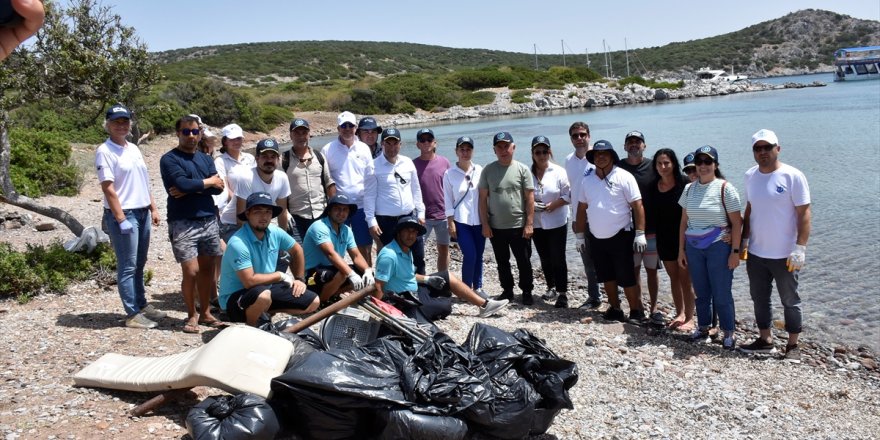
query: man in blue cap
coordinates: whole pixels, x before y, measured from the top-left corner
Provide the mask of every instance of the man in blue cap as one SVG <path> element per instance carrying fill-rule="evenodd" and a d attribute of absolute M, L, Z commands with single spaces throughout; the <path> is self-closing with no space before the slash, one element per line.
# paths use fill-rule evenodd
<path fill-rule="evenodd" d="M 447 299 L 452 294 L 479 307 L 479 317 L 488 317 L 497 313 L 509 304 L 507 300 L 484 299 L 447 271 L 441 271 L 427 276 L 415 273 L 411 249 L 421 235 L 425 235 L 426 229 L 417 218 L 409 216 L 400 218 L 394 230 L 395 239 L 381 250 L 377 256 L 376 269 L 376 297 L 382 299 L 387 295 L 394 304 L 401 306 L 407 315 L 417 320 L 429 322 L 446 317 L 451 311 L 451 302 Z M 406 307 L 402 297 L 413 303 Z"/>
<path fill-rule="evenodd" d="M 237 215 L 246 222 L 230 239 L 222 259 L 219 296 L 221 307 L 226 310 L 231 320 L 235 322 L 244 322 L 255 327 L 263 313 L 276 313 L 301 314 L 315 312 L 319 304 L 318 296 L 307 289 L 304 280 L 304 261 L 303 250 L 290 235 L 270 222 L 283 211 L 267 192 L 255 192 L 248 197 L 245 210 Z M 293 275 L 284 271 L 276 271 L 276 263 L 279 250 L 286 251 L 291 259 L 290 269 Z"/>
<path fill-rule="evenodd" d="M 610 142 L 602 140 L 595 142 L 592 150 L 587 152 L 587 160 L 596 167 L 583 177 L 575 223 L 576 245 L 579 251 L 585 248 L 586 217 L 589 217 L 590 247 L 597 271 L 597 279 L 604 284 L 610 307 L 604 312 L 603 317 L 607 320 L 626 321 L 617 292 L 618 284 L 623 288 L 630 307 L 630 319 L 641 321 L 645 319 L 645 314 L 636 286 L 637 281 L 632 266 L 634 248 L 644 249 L 646 242 L 644 228 L 644 214 L 638 185 L 632 174 L 616 166 L 619 159 Z"/>
<path fill-rule="evenodd" d="M 374 159 L 378 158 L 383 152 L 383 148 L 381 144 L 378 140 L 383 131 L 382 127 L 378 125 L 377 121 L 372 117 L 368 116 L 360 119 L 355 133 L 359 140 L 365 144 L 370 148 L 372 155 Z"/>

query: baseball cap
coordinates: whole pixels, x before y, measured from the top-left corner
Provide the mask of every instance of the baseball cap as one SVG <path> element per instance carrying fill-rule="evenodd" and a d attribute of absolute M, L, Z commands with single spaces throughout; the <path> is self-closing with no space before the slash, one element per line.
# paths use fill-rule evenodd
<path fill-rule="evenodd" d="M 417 218 L 411 215 L 407 215 L 400 218 L 397 223 L 394 231 L 395 235 L 404 229 L 410 228 L 418 230 L 418 236 L 423 236 L 426 232 L 426 228 L 419 222 Z"/>
<path fill-rule="evenodd" d="M 709 145 L 705 145 L 697 149 L 694 153 L 694 158 L 699 155 L 702 154 L 710 156 L 715 162 L 718 162 L 718 154 L 717 150 L 713 147 Z"/>
<path fill-rule="evenodd" d="M 205 129 L 202 129 L 202 137 L 203 139 L 215 137 L 214 133 L 207 128 L 203 128 Z"/>
<path fill-rule="evenodd" d="M 625 141 L 630 138 L 634 137 L 638 138 L 644 142 L 645 142 L 645 138 L 643 134 L 639 131 L 632 131 L 628 133 L 627 133 L 625 137 Z"/>
<path fill-rule="evenodd" d="M 548 147 L 552 146 L 551 145 L 549 140 L 547 137 L 538 135 L 540 136 L 535 136 L 532 140 L 531 144 L 532 148 L 533 148 L 539 145 L 545 145 Z"/>
<path fill-rule="evenodd" d="M 381 125 L 380 127 L 374 117 L 363 117 L 358 123 L 357 129 L 360 130 L 360 129 L 371 130 L 376 129 L 380 133 L 383 131 Z"/>
<path fill-rule="evenodd" d="M 428 135 L 429 135 L 431 140 L 434 140 L 435 136 L 432 130 L 427 128 L 423 128 L 418 131 L 416 135 L 416 140 L 418 140 L 423 137 L 421 136 Z"/>
<path fill-rule="evenodd" d="M 694 153 L 688 153 L 684 158 L 683 160 L 684 164 L 683 169 L 687 169 L 687 168 L 691 167 L 695 168 L 696 166 L 694 162 L 695 158 L 695 157 Z"/>
<path fill-rule="evenodd" d="M 253 207 L 258 206 L 268 206 L 272 207 L 272 217 L 275 218 L 282 212 L 282 208 L 276 205 L 274 201 L 268 193 L 264 192 L 257 192 L 251 194 L 246 201 L 246 206 L 245 210 L 237 215 L 238 219 L 243 221 L 247 221 L 246 212 Z"/>
<path fill-rule="evenodd" d="M 327 217 L 333 205 L 345 205 L 349 207 L 349 211 L 348 218 L 351 219 L 355 214 L 358 208 L 356 204 L 352 202 L 350 198 L 346 195 L 342 193 L 338 193 L 331 198 L 330 198 L 321 217 Z"/>
<path fill-rule="evenodd" d="M 508 132 L 498 132 L 493 138 L 493 146 L 500 142 L 512 143 L 514 142 L 512 137 L 510 133 Z"/>
<path fill-rule="evenodd" d="M 764 141 L 772 145 L 778 145 L 778 139 L 776 133 L 768 129 L 762 129 L 752 135 L 752 146 L 760 141 Z"/>
<path fill-rule="evenodd" d="M 243 130 L 239 125 L 235 124 L 230 124 L 222 128 L 223 137 L 230 139 L 243 138 Z"/>
<path fill-rule="evenodd" d="M 356 117 L 352 112 L 344 111 L 337 116 L 337 126 L 341 126 L 345 123 L 350 123 L 356 126 L 357 122 Z"/>
<path fill-rule="evenodd" d="M 273 138 L 267 138 L 259 141 L 256 147 L 256 155 L 259 156 L 262 152 L 267 151 L 273 151 L 280 154 L 279 145 L 277 141 Z"/>
<path fill-rule="evenodd" d="M 456 144 L 456 148 L 464 144 L 468 144 L 472 147 L 476 146 L 475 145 L 474 142 L 471 137 L 463 136 L 457 139 Z"/>
<path fill-rule="evenodd" d="M 310 126 L 308 121 L 304 119 L 300 118 L 295 118 L 297 119 L 292 120 L 290 124 L 290 131 L 291 131 L 299 127 L 304 127 L 310 130 Z"/>
<path fill-rule="evenodd" d="M 594 160 L 595 152 L 600 151 L 611 151 L 613 158 L 613 163 L 617 163 L 619 160 L 619 156 L 614 150 L 613 145 L 609 141 L 605 140 L 599 140 L 594 143 L 593 148 L 586 153 L 586 157 L 589 163 L 594 164 Z"/>
<path fill-rule="evenodd" d="M 400 140 L 401 140 L 401 134 L 398 129 L 392 127 L 392 128 L 385 129 L 382 133 L 381 137 L 382 141 L 383 141 L 390 138 L 394 138 Z"/>
<path fill-rule="evenodd" d="M 113 121 L 117 119 L 124 118 L 131 119 L 131 111 L 121 104 L 117 103 L 110 107 L 107 111 L 104 118 L 108 121 Z"/>

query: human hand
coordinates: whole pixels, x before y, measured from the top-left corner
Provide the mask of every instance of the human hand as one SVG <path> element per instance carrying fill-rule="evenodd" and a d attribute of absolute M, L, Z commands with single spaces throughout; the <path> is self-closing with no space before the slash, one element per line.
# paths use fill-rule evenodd
<path fill-rule="evenodd" d="M 362 277 L 365 287 L 373 285 L 375 283 L 375 279 L 371 268 L 367 268 L 366 270 L 365 268 L 364 274 Z"/>
<path fill-rule="evenodd" d="M 442 290 L 446 283 L 443 277 L 434 275 L 435 276 L 428 276 L 424 279 L 424 283 L 430 287 L 436 290 Z"/>
<path fill-rule="evenodd" d="M 119 221 L 119 226 L 121 234 L 126 235 L 131 234 L 133 230 L 133 225 L 129 222 L 127 218 L 120 222 Z"/>
<path fill-rule="evenodd" d="M 679 251 L 678 262 L 679 267 L 683 269 L 687 269 L 687 260 L 686 256 L 685 251 L 682 247 Z"/>
<path fill-rule="evenodd" d="M 796 244 L 794 249 L 791 253 L 787 260 L 787 267 L 790 272 L 798 271 L 802 269 L 805 263 L 805 257 L 806 245 L 798 245 Z"/>
<path fill-rule="evenodd" d="M 381 228 L 377 225 L 375 226 L 370 226 L 369 228 L 369 232 L 371 236 L 377 243 L 380 242 L 380 237 L 382 233 L 382 232 Z"/>
<path fill-rule="evenodd" d="M 297 280 L 294 280 L 292 287 L 292 293 L 294 297 L 298 297 L 302 295 L 307 289 L 307 287 L 305 283 L 301 281 Z"/>
<path fill-rule="evenodd" d="M 580 253 L 584 253 L 586 249 L 585 234 L 586 233 L 575 233 L 576 243 L 576 250 Z"/>
<path fill-rule="evenodd" d="M 739 253 L 731 253 L 728 260 L 728 268 L 731 270 L 736 269 L 739 265 L 740 264 Z"/>
<path fill-rule="evenodd" d="M 635 238 L 633 244 L 633 251 L 637 253 L 644 253 L 647 248 L 647 242 L 645 232 L 641 230 L 636 230 L 635 234 Z"/>
<path fill-rule="evenodd" d="M 482 225 L 482 235 L 486 238 L 492 238 L 493 234 L 490 226 L 486 224 Z"/>
<path fill-rule="evenodd" d="M 535 212 L 541 212 L 547 209 L 547 205 L 542 201 L 535 201 L 534 205 L 535 209 Z"/>
<path fill-rule="evenodd" d="M 354 271 L 352 271 L 347 277 L 352 284 L 352 288 L 357 291 L 364 288 L 364 281 L 361 276 Z"/>
<path fill-rule="evenodd" d="M 159 226 L 160 222 L 160 215 L 158 209 L 152 209 L 151 212 L 151 217 L 152 225 L 155 226 Z"/>
<path fill-rule="evenodd" d="M 0 27 L 0 60 L 4 59 L 22 42 L 34 35 L 43 24 L 45 17 L 45 11 L 42 2 L 37 0 L 11 0 L 11 6 L 20 17 L 21 15 L 22 20 L 7 27 Z"/>
<path fill-rule="evenodd" d="M 279 272 L 281 278 L 280 282 L 284 284 L 289 287 L 293 286 L 294 282 L 294 280 L 293 276 L 288 273 L 284 272 Z"/>
<path fill-rule="evenodd" d="M 186 194 L 177 189 L 177 188 L 173 186 L 168 189 L 168 194 L 174 198 L 180 198 L 185 196 Z"/>
<path fill-rule="evenodd" d="M 456 227 L 454 222 L 448 222 L 448 230 L 451 238 L 455 240 L 458 240 Z"/>
<path fill-rule="evenodd" d="M 525 239 L 529 239 L 532 237 L 533 233 L 533 226 L 529 225 L 526 225 L 525 227 L 524 225 L 522 237 Z"/>

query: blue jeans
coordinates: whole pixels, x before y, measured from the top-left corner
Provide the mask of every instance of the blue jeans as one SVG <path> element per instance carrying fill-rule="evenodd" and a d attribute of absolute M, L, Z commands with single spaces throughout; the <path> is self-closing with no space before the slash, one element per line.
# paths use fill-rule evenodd
<path fill-rule="evenodd" d="M 464 284 L 473 289 L 481 289 L 483 286 L 483 256 L 486 240 L 482 233 L 482 229 L 481 225 L 468 225 L 463 223 L 455 222 L 457 236 L 457 240 L 463 256 L 462 263 L 462 280 Z"/>
<path fill-rule="evenodd" d="M 720 328 L 725 331 L 733 331 L 735 327 L 735 315 L 732 291 L 733 270 L 728 268 L 728 261 L 731 251 L 731 246 L 721 241 L 717 241 L 705 249 L 698 249 L 687 243 L 686 248 L 686 254 L 688 267 L 696 295 L 696 308 L 699 327 L 708 327 L 712 324 L 713 306 L 718 315 Z"/>
<path fill-rule="evenodd" d="M 120 297 L 127 316 L 131 317 L 140 312 L 147 304 L 144 283 L 144 268 L 147 258 L 151 232 L 151 217 L 149 208 L 123 210 L 128 221 L 132 224 L 133 228 L 130 234 L 122 234 L 118 223 L 109 209 L 105 209 L 103 221 L 111 239 L 117 260 L 117 284 Z"/>

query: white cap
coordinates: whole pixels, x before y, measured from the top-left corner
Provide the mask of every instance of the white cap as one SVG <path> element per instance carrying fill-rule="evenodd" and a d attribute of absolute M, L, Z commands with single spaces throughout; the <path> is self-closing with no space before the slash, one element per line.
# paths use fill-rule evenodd
<path fill-rule="evenodd" d="M 355 116 L 352 112 L 344 111 L 338 115 L 337 120 L 337 126 L 340 126 L 347 122 L 357 126 L 357 121 Z"/>
<path fill-rule="evenodd" d="M 752 135 L 752 146 L 760 141 L 764 141 L 772 145 L 778 145 L 778 139 L 775 133 L 768 129 L 761 129 Z"/>
<path fill-rule="evenodd" d="M 243 130 L 239 125 L 235 124 L 230 124 L 222 128 L 223 136 L 229 139 L 243 138 Z"/>
<path fill-rule="evenodd" d="M 205 138 L 215 137 L 215 135 L 207 128 L 206 128 L 202 130 L 202 137 Z"/>
<path fill-rule="evenodd" d="M 188 116 L 196 119 L 199 125 L 201 125 L 203 124 L 201 119 L 198 115 L 194 114 L 189 114 Z"/>

